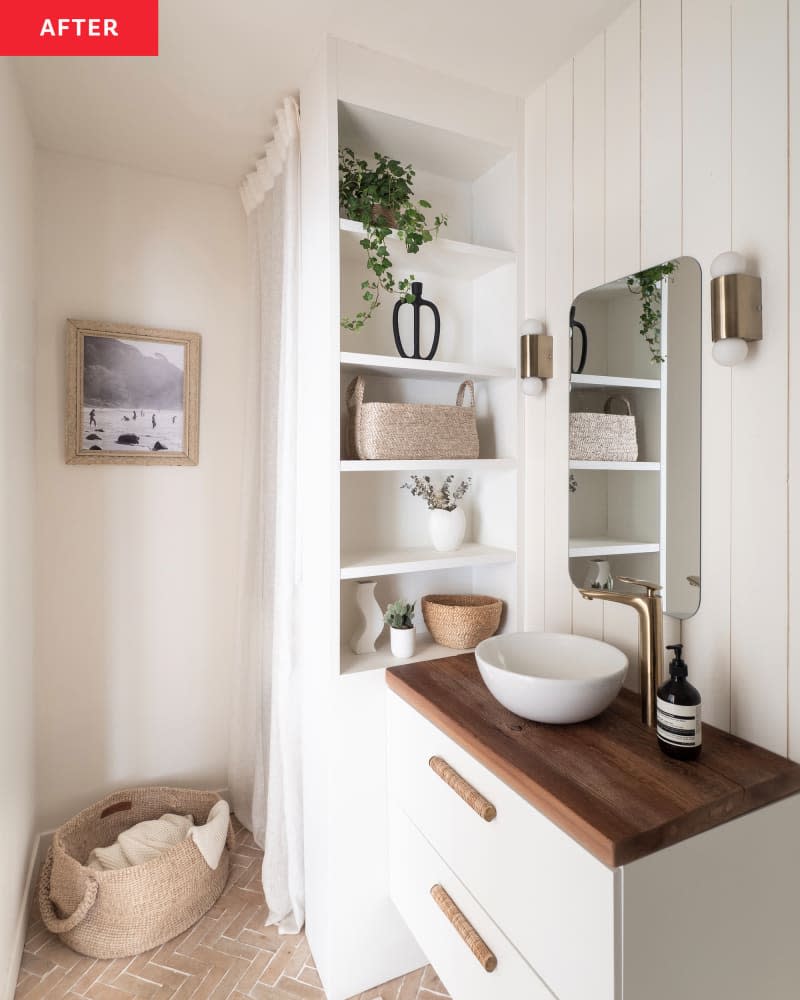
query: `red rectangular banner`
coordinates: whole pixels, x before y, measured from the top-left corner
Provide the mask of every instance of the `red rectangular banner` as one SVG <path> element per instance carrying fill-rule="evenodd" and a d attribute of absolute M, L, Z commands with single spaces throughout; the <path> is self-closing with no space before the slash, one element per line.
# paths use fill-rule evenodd
<path fill-rule="evenodd" d="M 17 56 L 138 56 L 158 55 L 158 0 L 2 0 L 2 14 L 0 20 L 0 55 Z"/>

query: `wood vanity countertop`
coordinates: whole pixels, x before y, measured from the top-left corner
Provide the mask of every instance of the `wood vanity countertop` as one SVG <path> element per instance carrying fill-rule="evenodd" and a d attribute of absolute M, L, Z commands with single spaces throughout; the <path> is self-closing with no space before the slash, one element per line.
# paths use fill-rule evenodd
<path fill-rule="evenodd" d="M 605 712 L 589 722 L 562 727 L 525 721 L 502 707 L 483 684 L 472 653 L 390 668 L 386 672 L 388 687 L 482 763 L 487 768 L 609 867 L 624 865 L 800 791 L 800 765 L 704 723 L 702 754 L 697 762 L 679 762 L 666 757 L 657 746 L 655 732 L 640 723 L 640 697 L 624 690 Z"/>

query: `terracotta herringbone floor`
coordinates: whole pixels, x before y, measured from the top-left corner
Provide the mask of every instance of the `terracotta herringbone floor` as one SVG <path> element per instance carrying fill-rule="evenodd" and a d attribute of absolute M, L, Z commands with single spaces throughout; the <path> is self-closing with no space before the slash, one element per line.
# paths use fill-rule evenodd
<path fill-rule="evenodd" d="M 262 853 L 254 844 L 250 833 L 237 825 L 237 843 L 231 858 L 231 874 L 227 887 L 217 903 L 193 928 L 162 946 L 134 958 L 104 961 L 83 957 L 65 947 L 43 927 L 36 907 L 29 926 L 15 998 L 59 1000 L 70 998 L 93 1000 L 189 1000 L 326 1000 L 304 935 L 280 936 L 274 928 L 263 926 L 267 910 L 260 881 Z M 366 992 L 352 1000 L 441 1000 L 448 995 L 431 966 Z"/>

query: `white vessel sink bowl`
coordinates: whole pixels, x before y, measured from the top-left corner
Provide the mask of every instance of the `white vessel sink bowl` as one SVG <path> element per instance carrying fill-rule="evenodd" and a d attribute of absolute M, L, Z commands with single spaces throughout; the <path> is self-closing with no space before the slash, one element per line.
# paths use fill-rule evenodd
<path fill-rule="evenodd" d="M 489 638 L 478 645 L 475 654 L 480 673 L 491 694 L 508 710 L 528 720 L 554 724 L 577 723 L 598 716 L 619 694 L 628 666 L 627 656 L 615 647 L 602 641 L 576 635 L 556 633 L 513 633 Z"/>

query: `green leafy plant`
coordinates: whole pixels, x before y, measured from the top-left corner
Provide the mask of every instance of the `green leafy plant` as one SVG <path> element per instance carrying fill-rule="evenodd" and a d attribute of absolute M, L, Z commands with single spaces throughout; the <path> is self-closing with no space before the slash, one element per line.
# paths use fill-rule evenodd
<path fill-rule="evenodd" d="M 394 227 L 408 254 L 417 254 L 422 245 L 432 241 L 447 221 L 447 215 L 436 215 L 430 227 L 422 209 L 431 209 L 430 203 L 422 199 L 415 201 L 413 197 L 413 179 L 416 173 L 411 164 L 405 165 L 378 152 L 373 153 L 374 166 L 356 156 L 352 149 L 344 147 L 339 150 L 339 195 L 340 207 L 348 219 L 361 223 L 365 231 L 359 245 L 365 250 L 367 268 L 374 276 L 361 283 L 362 297 L 367 306 L 352 317 L 341 318 L 341 327 L 353 331 L 361 329 L 380 305 L 381 291 L 401 295 L 406 302 L 413 303 L 415 297 L 411 290 L 414 274 L 396 281 L 392 271 L 393 264 L 386 242 Z"/>
<path fill-rule="evenodd" d="M 412 628 L 415 610 L 415 604 L 407 602 L 403 600 L 398 600 L 388 605 L 384 617 L 384 622 L 393 628 L 406 629 Z"/>
<path fill-rule="evenodd" d="M 401 487 L 411 491 L 412 496 L 424 498 L 430 510 L 438 510 L 455 511 L 458 502 L 464 497 L 472 482 L 471 477 L 459 484 L 455 489 L 450 489 L 455 477 L 451 474 L 444 479 L 442 486 L 438 489 L 434 486 L 429 476 L 423 476 L 411 475 L 411 482 L 403 483 Z"/>
<path fill-rule="evenodd" d="M 666 359 L 661 353 L 661 294 L 662 282 L 670 277 L 677 269 L 678 265 L 677 261 L 670 261 L 633 274 L 626 279 L 628 288 L 631 292 L 640 296 L 642 305 L 640 317 L 640 334 L 649 346 L 652 364 L 662 364 Z"/>

